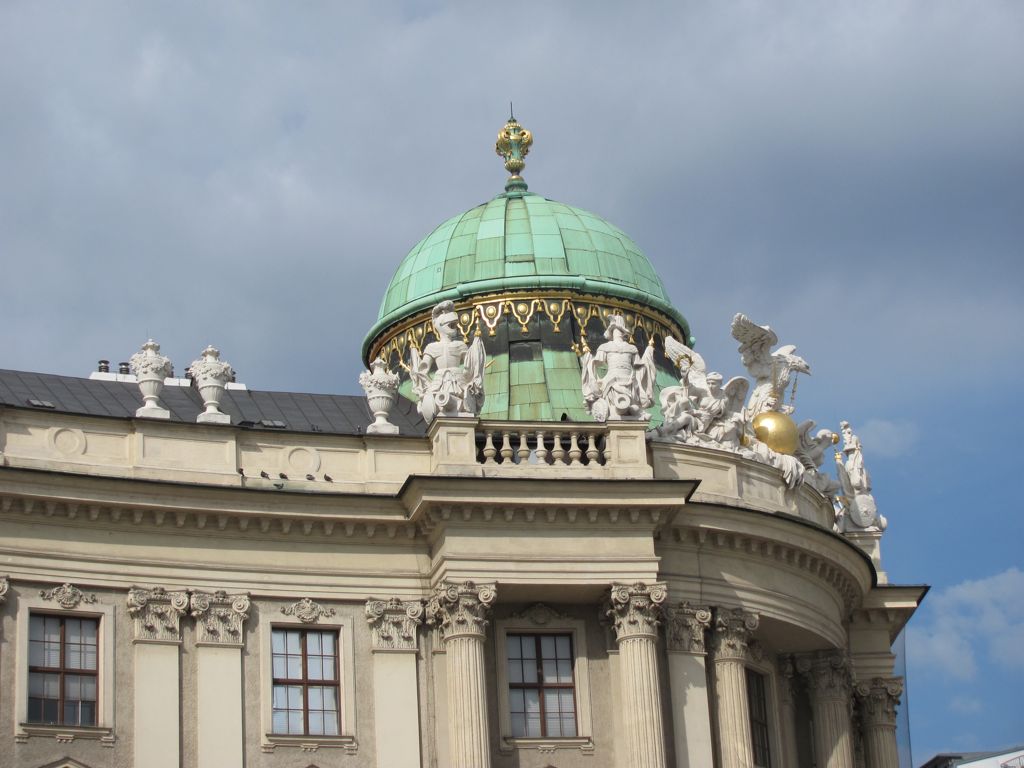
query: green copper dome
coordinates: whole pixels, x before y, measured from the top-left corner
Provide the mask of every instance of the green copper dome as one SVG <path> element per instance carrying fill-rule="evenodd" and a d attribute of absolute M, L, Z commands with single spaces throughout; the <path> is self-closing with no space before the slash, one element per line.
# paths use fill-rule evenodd
<path fill-rule="evenodd" d="M 409 252 L 398 268 L 385 293 L 377 321 L 367 337 L 367 342 L 389 325 L 446 299 L 458 300 L 485 293 L 543 288 L 564 288 L 631 301 L 656 309 L 675 320 L 688 333 L 690 328 L 681 314 L 671 304 L 663 285 L 647 258 L 625 233 L 595 214 L 529 193 L 510 192 L 443 222 Z"/>

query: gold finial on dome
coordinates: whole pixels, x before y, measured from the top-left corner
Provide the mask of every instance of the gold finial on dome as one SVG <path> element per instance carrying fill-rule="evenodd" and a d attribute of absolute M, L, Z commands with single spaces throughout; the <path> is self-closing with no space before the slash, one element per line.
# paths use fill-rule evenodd
<path fill-rule="evenodd" d="M 495 147 L 496 154 L 504 158 L 504 167 L 511 174 L 506 183 L 505 189 L 507 193 L 515 192 L 522 193 L 526 191 L 527 185 L 520 174 L 525 165 L 525 158 L 533 141 L 532 133 L 521 126 L 514 117 L 510 107 L 510 116 L 507 122 L 499 132 Z"/>

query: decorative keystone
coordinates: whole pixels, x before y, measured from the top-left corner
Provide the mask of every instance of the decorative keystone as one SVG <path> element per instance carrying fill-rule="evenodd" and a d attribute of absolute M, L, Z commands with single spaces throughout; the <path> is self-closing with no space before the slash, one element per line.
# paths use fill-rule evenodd
<path fill-rule="evenodd" d="M 164 386 L 164 380 L 172 374 L 172 365 L 170 359 L 160 354 L 160 345 L 150 338 L 142 347 L 140 351 L 130 357 L 131 370 L 135 373 L 144 401 L 144 406 L 136 411 L 136 418 L 170 419 L 170 412 L 161 406 L 159 396 Z"/>
<path fill-rule="evenodd" d="M 192 380 L 197 387 L 203 399 L 205 410 L 197 416 L 197 423 L 231 424 L 231 417 L 220 410 L 219 405 L 228 382 L 232 380 L 235 372 L 229 364 L 220 360 L 220 352 L 210 344 L 202 353 L 200 358 L 192 362 L 189 368 Z"/>
<path fill-rule="evenodd" d="M 133 588 L 129 591 L 127 601 L 127 611 L 134 621 L 134 640 L 139 641 L 146 641 L 176 643 L 180 642 L 180 620 L 189 607 L 189 594 L 184 591 L 168 592 L 160 587 L 150 590 Z"/>

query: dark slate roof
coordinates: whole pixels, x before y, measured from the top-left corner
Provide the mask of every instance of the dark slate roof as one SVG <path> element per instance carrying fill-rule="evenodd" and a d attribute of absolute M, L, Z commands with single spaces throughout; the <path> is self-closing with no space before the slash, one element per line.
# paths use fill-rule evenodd
<path fill-rule="evenodd" d="M 374 419 L 363 396 L 315 394 L 228 389 L 221 400 L 220 409 L 231 416 L 233 425 L 259 429 L 270 428 L 264 421 L 284 422 L 285 427 L 274 430 L 347 435 L 362 434 Z M 33 407 L 28 400 L 46 401 L 53 404 L 53 411 L 99 417 L 132 418 L 143 402 L 138 385 L 133 382 L 122 382 L 0 369 L 0 405 L 37 410 L 52 410 L 45 407 Z M 201 396 L 195 387 L 165 386 L 160 397 L 162 405 L 170 411 L 170 421 L 193 423 L 203 408 Z M 400 434 L 409 436 L 424 435 L 427 430 L 412 401 L 400 396 L 388 419 L 400 428 Z"/>

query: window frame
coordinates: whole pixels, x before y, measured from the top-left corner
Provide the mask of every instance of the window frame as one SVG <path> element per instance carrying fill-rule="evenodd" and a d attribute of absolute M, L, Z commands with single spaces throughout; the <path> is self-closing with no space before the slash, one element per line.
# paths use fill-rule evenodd
<path fill-rule="evenodd" d="M 79 616 L 69 616 L 36 612 L 29 615 L 29 665 L 28 669 L 29 687 L 29 700 L 31 700 L 31 680 L 33 674 L 48 675 L 56 675 L 58 679 L 57 719 L 54 723 L 44 720 L 32 721 L 26 720 L 26 724 L 81 727 L 95 727 L 99 719 L 98 703 L 99 695 L 99 618 Z M 67 649 L 67 621 L 94 622 L 96 642 L 96 668 L 74 668 L 66 666 Z M 67 703 L 66 690 L 66 680 L 67 676 L 90 677 L 95 681 L 96 698 L 92 702 L 94 706 L 94 723 L 69 723 L 64 721 Z M 32 666 L 31 661 L 31 649 L 32 645 L 31 626 L 33 618 L 53 618 L 59 621 L 58 666 L 54 667 L 42 666 Z M 79 699 L 78 719 L 81 720 L 81 705 L 85 700 Z"/>
<path fill-rule="evenodd" d="M 302 687 L 302 709 L 304 729 L 302 733 L 281 732 L 271 731 L 273 736 L 297 736 L 312 737 L 341 735 L 342 707 L 341 692 L 340 645 L 340 632 L 335 629 L 313 625 L 307 625 L 300 628 L 296 627 L 271 626 L 271 658 L 272 698 L 274 688 L 278 686 L 289 687 Z M 335 700 L 337 707 L 337 734 L 316 734 L 309 731 L 310 710 L 309 701 L 309 691 L 310 687 L 332 687 L 336 690 Z M 275 632 L 287 633 L 296 631 L 300 636 L 301 678 L 277 678 L 273 672 L 274 655 L 273 646 L 273 637 Z M 308 670 L 309 656 L 306 638 L 313 632 L 321 636 L 330 635 L 334 637 L 334 677 L 330 679 L 310 679 Z M 271 706 L 273 719 L 274 706 L 272 701 Z M 287 644 L 285 650 L 288 656 L 294 655 L 287 652 Z M 295 711 L 288 708 L 286 712 Z"/>
<path fill-rule="evenodd" d="M 771 734 L 771 721 L 768 691 L 769 687 L 767 675 L 750 666 L 745 666 L 745 681 L 748 704 L 748 716 L 751 731 L 750 735 L 754 768 L 774 768 L 773 754 Z M 758 741 L 755 737 L 755 732 L 762 732 L 767 760 L 763 762 L 757 762 Z M 756 704 L 752 689 L 752 681 L 756 681 L 760 695 Z M 763 709 L 763 719 L 755 719 L 755 711 L 758 707 Z"/>
<path fill-rule="evenodd" d="M 19 596 L 16 623 L 16 646 L 15 703 L 14 710 L 16 743 L 25 743 L 30 738 L 39 736 L 52 739 L 55 733 L 68 733 L 76 738 L 97 739 L 109 746 L 115 742 L 115 608 L 113 604 L 89 603 L 87 608 L 64 609 L 25 589 Z M 87 726 L 28 722 L 29 677 L 29 628 L 31 615 L 49 615 L 64 618 L 89 618 L 98 620 L 97 643 L 97 683 L 96 726 Z"/>
<path fill-rule="evenodd" d="M 544 681 L 543 663 L 546 659 L 543 655 L 543 637 L 555 638 L 557 647 L 557 638 L 568 638 L 570 655 L 572 666 L 575 666 L 576 653 L 572 633 L 545 631 L 539 630 L 531 632 L 518 630 L 507 632 L 505 636 L 507 653 L 508 641 L 509 637 L 526 638 L 533 638 L 535 655 L 533 659 L 536 669 L 536 681 L 532 683 L 524 682 L 515 683 L 509 680 L 507 688 L 509 693 L 514 690 L 536 690 L 538 694 L 541 733 L 537 736 L 519 736 L 513 738 L 576 738 L 579 732 L 576 696 L 576 683 L 574 671 L 570 672 L 572 678 L 569 683 L 548 683 Z M 545 709 L 545 692 L 550 691 L 561 691 L 569 689 L 573 691 L 573 717 L 576 733 L 571 736 L 554 736 L 547 734 L 547 719 Z M 506 664 L 512 660 L 506 657 Z M 554 661 L 558 661 L 557 652 Z M 525 655 L 521 660 L 525 662 Z M 512 715 L 510 706 L 510 720 Z"/>
<path fill-rule="evenodd" d="M 343 748 L 348 754 L 355 754 L 358 749 L 354 654 L 354 621 L 352 615 L 344 614 L 303 623 L 297 616 L 281 614 L 282 605 L 261 606 L 260 615 L 272 618 L 259 621 L 260 717 L 261 750 L 271 754 L 278 747 L 307 747 L 314 744 L 319 748 Z M 339 719 L 339 735 L 313 735 L 281 734 L 273 732 L 273 658 L 272 633 L 274 629 L 305 629 L 317 631 L 333 631 L 337 633 L 337 663 Z"/>
<path fill-rule="evenodd" d="M 746 669 L 762 676 L 764 681 L 769 755 L 773 768 L 784 765 L 789 756 L 783 739 L 780 720 L 782 709 L 779 688 L 779 674 L 777 669 L 765 654 L 761 659 L 748 659 L 745 664 L 744 689 L 747 700 L 747 715 L 750 716 L 749 690 L 747 686 Z M 753 736 L 751 723 L 751 731 L 747 734 L 750 741 L 751 752 L 753 756 Z"/>
<path fill-rule="evenodd" d="M 585 621 L 560 614 L 548 606 L 539 603 L 518 614 L 495 621 L 495 643 L 498 702 L 499 749 L 505 753 L 519 749 L 555 748 L 578 749 L 586 754 L 594 751 L 590 684 Z M 510 683 L 508 677 L 508 636 L 521 634 L 542 635 L 569 635 L 573 656 L 574 701 L 576 714 L 577 737 L 548 736 L 536 737 L 516 737 L 512 735 L 511 715 L 509 701 Z"/>

